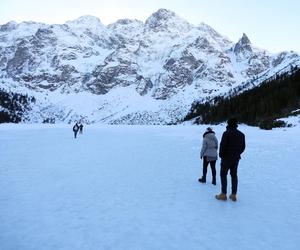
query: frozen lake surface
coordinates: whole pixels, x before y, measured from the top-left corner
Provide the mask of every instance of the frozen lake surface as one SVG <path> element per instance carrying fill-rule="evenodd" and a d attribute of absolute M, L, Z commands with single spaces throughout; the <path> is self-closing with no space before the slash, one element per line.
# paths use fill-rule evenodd
<path fill-rule="evenodd" d="M 205 126 L 86 126 L 83 134 L 74 140 L 70 125 L 0 125 L 0 249 L 6 250 L 91 249 L 188 249 L 300 249 L 300 127 L 267 131 L 241 125 L 240 130 L 246 134 L 246 149 L 239 166 L 239 180 L 238 199 L 236 203 L 230 201 L 224 202 L 218 201 L 213 197 L 220 192 L 220 159 L 217 163 L 217 186 L 213 186 L 210 182 L 203 184 L 196 182 L 202 172 L 202 163 L 199 156 Z M 214 129 L 219 140 L 225 127 L 217 125 Z M 212 176 L 209 168 L 208 179 Z"/>

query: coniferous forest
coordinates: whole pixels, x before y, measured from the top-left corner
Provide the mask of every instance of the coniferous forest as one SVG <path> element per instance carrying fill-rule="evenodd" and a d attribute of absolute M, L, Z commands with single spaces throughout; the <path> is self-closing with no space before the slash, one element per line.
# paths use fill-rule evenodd
<path fill-rule="evenodd" d="M 14 93 L 8 92 L 2 89 L 0 89 L 0 123 L 17 123 L 22 121 L 24 114 L 26 111 L 31 109 L 30 104 L 35 102 L 36 101 L 34 97 L 28 97 L 28 95 L 18 94 L 20 93 Z"/>
<path fill-rule="evenodd" d="M 290 72 L 274 77 L 270 80 L 264 82 L 258 86 L 237 95 L 231 95 L 224 97 L 217 97 L 210 101 L 203 103 L 195 103 L 193 104 L 189 113 L 184 120 L 190 120 L 195 118 L 195 124 L 216 124 L 226 121 L 228 118 L 233 117 L 237 118 L 239 122 L 259 127 L 264 129 L 268 129 L 287 125 L 283 122 L 276 119 L 293 115 L 299 114 L 300 102 L 300 68 L 292 68 Z"/>

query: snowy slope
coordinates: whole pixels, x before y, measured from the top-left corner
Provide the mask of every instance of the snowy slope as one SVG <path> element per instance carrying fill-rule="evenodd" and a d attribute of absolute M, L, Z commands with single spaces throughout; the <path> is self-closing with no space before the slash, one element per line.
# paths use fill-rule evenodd
<path fill-rule="evenodd" d="M 222 35 L 206 24 L 192 25 L 172 11 L 160 9 L 149 17 L 144 23 L 138 20 L 123 19 L 106 26 L 97 17 L 85 16 L 69 21 L 64 24 L 48 24 L 29 22 L 18 23 L 12 22 L 0 26 L 0 87 L 15 92 L 25 92 L 37 99 L 37 108 L 25 118 L 35 122 L 40 122 L 47 118 L 53 118 L 58 122 L 62 121 L 66 122 L 82 119 L 88 122 L 158 124 L 175 123 L 186 115 L 190 106 L 194 101 L 217 95 L 222 95 L 234 88 L 242 86 L 251 87 L 274 75 L 300 63 L 300 55 L 295 52 L 270 53 L 266 50 L 255 47 L 244 33 L 238 42 L 234 42 Z"/>
<path fill-rule="evenodd" d="M 201 164 L 199 154 L 204 126 L 88 126 L 84 128 L 84 134 L 75 140 L 72 135 L 71 126 L 61 125 L 0 125 L 0 164 L 1 168 L 0 195 L 0 249 L 9 250 L 20 249 L 24 250 L 35 249 L 43 250 L 52 249 L 66 250 L 121 249 L 215 249 L 233 249 L 298 250 L 300 242 L 300 195 L 299 191 L 300 179 L 299 168 L 300 160 L 298 156 L 300 145 L 300 127 L 267 131 L 245 126 L 239 127 L 246 135 L 247 147 L 239 166 L 239 181 L 238 200 L 235 204 L 231 201 L 223 202 L 215 200 L 214 195 L 220 192 L 220 181 L 218 176 L 216 185 L 198 183 L 197 179 L 201 173 Z M 219 140 L 225 127 L 219 126 L 214 129 Z M 218 160 L 217 171 L 220 169 Z"/>

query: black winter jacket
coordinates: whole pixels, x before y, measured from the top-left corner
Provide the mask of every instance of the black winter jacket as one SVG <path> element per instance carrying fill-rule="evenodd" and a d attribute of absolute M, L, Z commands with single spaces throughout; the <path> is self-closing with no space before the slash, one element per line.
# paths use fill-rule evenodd
<path fill-rule="evenodd" d="M 73 127 L 73 131 L 76 132 L 79 130 L 79 127 L 76 123 Z"/>
<path fill-rule="evenodd" d="M 240 159 L 240 155 L 244 152 L 245 148 L 245 135 L 240 131 L 236 128 L 227 128 L 227 130 L 223 133 L 220 145 L 219 155 L 222 160 L 233 161 L 238 160 Z"/>

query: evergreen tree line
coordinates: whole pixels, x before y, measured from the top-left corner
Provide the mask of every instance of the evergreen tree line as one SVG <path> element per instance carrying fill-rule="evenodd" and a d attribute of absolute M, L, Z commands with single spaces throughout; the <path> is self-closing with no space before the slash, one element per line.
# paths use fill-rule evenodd
<path fill-rule="evenodd" d="M 17 123 L 22 121 L 23 116 L 26 111 L 31 109 L 30 104 L 35 102 L 36 101 L 34 97 L 28 97 L 28 95 L 25 95 L 16 93 L 8 92 L 2 89 L 0 89 L 0 123 Z"/>
<path fill-rule="evenodd" d="M 232 117 L 236 117 L 238 121 L 249 125 L 256 126 L 266 129 L 270 129 L 273 127 L 285 126 L 284 122 L 276 121 L 276 119 L 289 116 L 291 112 L 300 108 L 300 68 L 293 68 L 291 72 L 280 75 L 264 82 L 260 85 L 235 96 L 231 95 L 226 97 L 216 97 L 211 101 L 207 101 L 204 103 L 194 103 L 192 106 L 190 111 L 184 120 L 189 120 L 196 118 L 196 124 L 215 124 L 223 122 Z"/>

